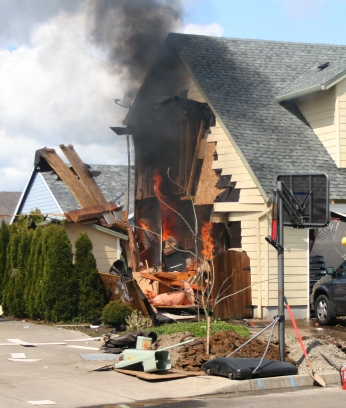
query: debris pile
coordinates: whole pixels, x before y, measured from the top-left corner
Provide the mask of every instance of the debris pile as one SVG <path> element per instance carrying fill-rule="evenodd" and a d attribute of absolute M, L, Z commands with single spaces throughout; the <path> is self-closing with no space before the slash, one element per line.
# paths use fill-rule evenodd
<path fill-rule="evenodd" d="M 205 338 L 199 338 L 193 343 L 181 347 L 173 354 L 171 351 L 171 360 L 174 367 L 188 371 L 202 371 L 201 367 L 204 362 L 217 357 L 225 357 L 234 351 L 249 339 L 243 337 L 232 331 L 225 331 L 216 333 L 210 337 L 210 355 L 206 353 L 207 342 Z M 235 356 L 238 357 L 254 357 L 261 358 L 265 352 L 267 345 L 265 341 L 255 339 L 240 350 Z M 265 358 L 270 359 L 277 360 L 279 355 L 278 348 L 278 342 L 271 342 Z M 154 346 L 156 348 L 161 348 L 168 344 L 172 344 L 172 336 L 160 336 Z M 190 333 L 180 333 L 181 337 L 175 337 L 173 341 L 178 342 L 193 337 Z M 286 362 L 296 363 L 288 355 L 290 350 L 286 350 Z"/>
<path fill-rule="evenodd" d="M 210 355 L 206 354 L 206 338 L 197 338 L 195 342 L 169 351 L 173 367 L 181 370 L 195 372 L 202 371 L 201 367 L 204 362 L 217 357 L 224 357 L 228 355 L 248 340 L 232 331 L 214 333 L 210 339 Z M 336 366 L 340 366 L 346 362 L 346 342 L 341 341 L 328 336 L 324 336 L 316 337 L 311 336 L 302 338 L 315 371 L 322 373 L 334 373 L 339 371 L 334 367 L 324 358 L 322 354 L 328 357 Z M 298 339 L 294 337 L 286 339 L 286 360 L 297 366 L 299 374 L 308 374 L 308 368 L 300 345 Z M 267 344 L 266 335 L 253 340 L 236 353 L 233 357 L 261 358 L 265 351 Z M 173 335 L 159 336 L 153 347 L 156 349 L 181 342 L 194 336 L 189 333 L 177 333 Z M 271 342 L 267 353 L 265 359 L 279 360 L 278 339 L 274 336 Z"/>

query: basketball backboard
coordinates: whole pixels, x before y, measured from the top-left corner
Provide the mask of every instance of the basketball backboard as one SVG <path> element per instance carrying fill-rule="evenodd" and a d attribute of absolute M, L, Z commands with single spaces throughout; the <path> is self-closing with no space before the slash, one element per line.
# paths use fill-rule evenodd
<path fill-rule="evenodd" d="M 278 176 L 277 181 L 282 181 L 282 191 L 278 192 L 283 200 L 283 226 L 314 228 L 315 227 L 323 227 L 328 225 L 330 219 L 329 202 L 329 177 L 325 174 L 286 174 Z"/>

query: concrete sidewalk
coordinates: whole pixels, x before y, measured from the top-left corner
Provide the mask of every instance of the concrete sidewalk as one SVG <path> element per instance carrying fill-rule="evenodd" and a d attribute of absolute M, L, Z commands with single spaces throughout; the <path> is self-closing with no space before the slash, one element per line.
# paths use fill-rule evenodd
<path fill-rule="evenodd" d="M 180 398 L 212 394 L 281 388 L 290 388 L 314 385 L 309 375 L 281 377 L 240 381 L 214 376 L 197 376 L 174 380 L 155 382 L 144 381 L 134 377 L 112 371 L 92 371 L 93 369 L 113 363 L 112 361 L 84 360 L 81 355 L 88 354 L 106 355 L 98 350 L 99 342 L 76 330 L 67 329 L 15 321 L 0 321 L 0 408 L 20 408 L 36 406 L 30 402 L 35 401 L 37 406 L 47 407 L 49 401 L 54 402 L 57 407 L 66 408 L 88 407 L 93 405 L 130 403 L 152 399 Z M 328 385 L 340 384 L 340 374 L 328 374 L 323 377 Z M 25 361 L 9 361 L 13 353 L 25 353 L 27 359 L 39 360 L 31 362 Z M 30 343 L 54 343 L 63 342 L 66 344 L 37 344 L 31 347 L 14 343 L 15 339 Z"/>

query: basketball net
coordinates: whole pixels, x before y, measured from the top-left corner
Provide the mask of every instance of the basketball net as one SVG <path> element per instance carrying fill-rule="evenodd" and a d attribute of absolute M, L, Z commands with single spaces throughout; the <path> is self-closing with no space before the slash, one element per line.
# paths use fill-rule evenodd
<path fill-rule="evenodd" d="M 339 225 L 340 220 L 335 218 L 335 219 L 332 218 L 329 223 L 326 227 L 316 228 L 316 241 L 333 241 L 333 237 L 337 230 Z"/>

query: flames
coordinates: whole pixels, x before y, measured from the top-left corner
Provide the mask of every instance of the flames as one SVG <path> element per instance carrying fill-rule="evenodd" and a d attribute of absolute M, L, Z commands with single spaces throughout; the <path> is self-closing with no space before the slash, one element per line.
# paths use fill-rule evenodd
<path fill-rule="evenodd" d="M 202 227 L 201 230 L 202 250 L 202 254 L 205 259 L 212 259 L 214 249 L 214 245 L 212 237 L 212 224 L 209 222 L 204 222 Z"/>
<path fill-rule="evenodd" d="M 155 170 L 153 175 L 154 187 L 155 193 L 159 199 L 164 200 L 165 196 L 163 195 L 161 191 L 162 189 L 162 175 L 157 171 L 159 170 Z"/>
<path fill-rule="evenodd" d="M 138 223 L 141 228 L 145 230 L 150 231 L 149 227 L 140 220 L 139 219 Z"/>
<path fill-rule="evenodd" d="M 155 241 L 159 241 L 159 234 L 163 242 L 167 241 L 170 237 L 176 239 L 181 248 L 191 248 L 187 246 L 191 240 L 191 232 L 188 231 L 182 219 L 181 212 L 185 218 L 186 210 L 186 201 L 181 201 L 180 197 L 169 193 L 165 183 L 166 178 L 157 170 L 153 173 L 153 185 L 155 193 L 159 203 L 160 209 L 155 205 L 152 210 L 145 206 L 145 212 L 142 213 L 142 219 L 138 219 L 138 225 L 146 231 L 146 235 L 152 241 L 150 234 L 152 227 L 156 231 L 155 236 Z M 198 242 L 198 251 L 203 259 L 208 260 L 213 258 L 215 247 L 213 240 L 213 223 L 204 221 L 201 227 Z M 189 270 L 195 270 L 197 266 L 197 261 L 191 260 L 185 267 Z"/>
<path fill-rule="evenodd" d="M 156 170 L 154 171 L 153 177 L 155 193 L 161 202 L 162 220 L 162 240 L 165 241 L 170 237 L 176 235 L 175 230 L 178 215 L 177 213 L 177 209 L 174 208 L 174 204 L 170 202 L 169 197 L 165 196 L 162 192 L 162 187 L 163 179 L 161 174 Z"/>

